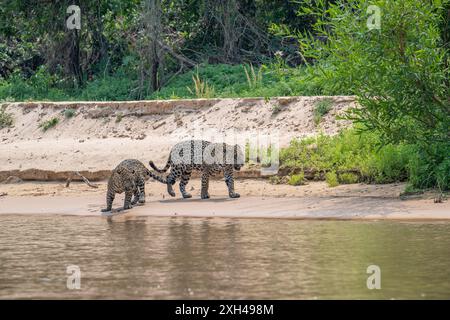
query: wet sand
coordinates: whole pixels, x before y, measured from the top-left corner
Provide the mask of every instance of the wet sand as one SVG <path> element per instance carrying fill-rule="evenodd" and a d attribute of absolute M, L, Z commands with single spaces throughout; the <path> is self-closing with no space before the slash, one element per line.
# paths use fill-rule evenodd
<path fill-rule="evenodd" d="M 158 216 L 192 217 L 275 218 L 306 219 L 366 219 L 370 220 L 387 219 L 420 220 L 450 220 L 450 205 L 448 201 L 441 203 L 434 203 L 432 194 L 424 195 L 419 198 L 403 200 L 398 196 L 404 188 L 403 184 L 372 185 L 356 184 L 328 188 L 324 182 L 312 182 L 304 186 L 274 185 L 263 179 L 250 179 L 236 181 L 236 189 L 242 196 L 238 199 L 228 199 L 225 183 L 220 180 L 211 181 L 210 189 L 211 199 L 200 200 L 200 180 L 194 179 L 187 185 L 194 198 L 182 199 L 176 185 L 177 196 L 173 198 L 166 193 L 164 185 L 153 181 L 147 183 L 147 204 L 125 211 L 116 211 L 123 203 L 123 195 L 117 195 L 114 205 L 113 217 Z M 0 214 L 76 215 L 106 217 L 100 211 L 105 205 L 106 182 L 98 183 L 98 189 L 93 189 L 82 183 L 73 183 L 66 189 L 63 183 L 29 183 L 16 184 L 0 184 L 0 194 L 8 193 L 0 198 Z"/>

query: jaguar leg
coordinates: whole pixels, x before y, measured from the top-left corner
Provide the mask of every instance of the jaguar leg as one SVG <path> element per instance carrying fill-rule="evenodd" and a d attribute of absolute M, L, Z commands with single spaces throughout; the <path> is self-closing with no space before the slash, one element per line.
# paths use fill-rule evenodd
<path fill-rule="evenodd" d="M 201 182 L 201 198 L 204 199 L 209 199 L 210 197 L 208 192 L 209 188 L 209 172 L 204 172 L 202 173 Z"/>
<path fill-rule="evenodd" d="M 230 170 L 225 170 L 224 172 L 225 182 L 228 188 L 229 196 L 231 198 L 239 198 L 240 196 L 240 194 L 239 194 L 234 191 L 234 184 L 233 173 L 232 169 Z"/>
<path fill-rule="evenodd" d="M 133 196 L 131 201 L 131 205 L 135 205 L 138 201 L 140 193 L 139 194 L 139 189 L 137 186 L 136 189 L 134 191 Z"/>
<path fill-rule="evenodd" d="M 192 196 L 191 194 L 186 191 L 186 186 L 190 179 L 191 175 L 191 171 L 185 171 L 181 176 L 181 180 L 179 185 L 180 191 L 184 199 L 185 198 L 191 198 Z"/>
<path fill-rule="evenodd" d="M 112 204 L 114 200 L 115 196 L 115 193 L 111 191 L 108 191 L 107 194 L 107 207 L 106 209 L 102 209 L 101 212 L 108 212 L 112 210 Z"/>
<path fill-rule="evenodd" d="M 126 191 L 125 193 L 125 197 L 123 210 L 131 209 L 132 208 L 131 201 L 133 195 L 133 191 Z"/>
<path fill-rule="evenodd" d="M 138 187 L 139 203 L 145 203 L 145 180 L 140 178 L 137 184 Z"/>
<path fill-rule="evenodd" d="M 167 190 L 170 196 L 175 197 L 175 193 L 172 186 L 174 185 L 176 181 L 179 176 L 180 176 L 180 172 L 177 170 L 171 170 L 171 171 L 167 178 Z"/>

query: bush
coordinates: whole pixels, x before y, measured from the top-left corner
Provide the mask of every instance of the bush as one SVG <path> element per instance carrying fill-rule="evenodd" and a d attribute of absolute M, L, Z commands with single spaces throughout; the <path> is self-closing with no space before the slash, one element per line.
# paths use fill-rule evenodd
<path fill-rule="evenodd" d="M 304 185 L 305 183 L 305 179 L 303 171 L 302 173 L 293 175 L 291 175 L 288 181 L 288 184 L 293 186 Z"/>
<path fill-rule="evenodd" d="M 337 176 L 336 172 L 332 171 L 333 172 L 327 172 L 325 176 L 326 181 L 329 187 L 334 187 L 339 185 L 338 177 Z"/>
<path fill-rule="evenodd" d="M 420 146 L 415 146 L 414 151 L 411 155 L 408 164 L 409 182 L 413 188 L 423 189 L 433 187 L 438 187 L 441 191 L 450 189 L 450 161 L 449 157 L 450 151 L 450 143 L 436 143 L 428 146 L 428 150 L 424 150 Z"/>
<path fill-rule="evenodd" d="M 357 183 L 359 180 L 359 176 L 353 173 L 340 173 L 339 176 L 338 180 L 340 184 L 350 184 Z"/>
<path fill-rule="evenodd" d="M 367 0 L 353 1 L 336 0 L 332 1 L 313 0 L 305 3 L 300 10 L 300 15 L 315 16 L 314 32 L 307 31 L 299 37 L 302 55 L 317 62 L 308 68 L 308 73 L 324 93 L 329 92 L 350 93 L 358 96 L 359 107 L 349 111 L 346 116 L 369 131 L 378 132 L 381 144 L 415 145 L 416 160 L 410 158 L 409 175 L 413 186 L 418 187 L 444 186 L 448 188 L 448 174 L 444 173 L 447 164 L 443 158 L 444 152 L 435 149 L 448 150 L 450 78 L 448 40 L 450 36 L 448 10 L 450 4 L 449 0 L 437 1 L 406 0 L 400 1 L 380 0 L 375 2 Z M 391 158 L 375 159 L 376 182 L 386 182 L 404 178 L 407 170 L 404 165 L 406 155 L 390 150 L 384 155 Z M 370 29 L 367 24 L 371 14 L 367 8 L 374 3 L 382 11 L 381 28 Z"/>
<path fill-rule="evenodd" d="M 48 129 L 55 127 L 59 122 L 59 119 L 55 117 L 51 119 L 44 122 L 39 125 L 39 128 L 40 126 L 45 133 Z"/>
<path fill-rule="evenodd" d="M 316 125 L 318 125 L 322 119 L 324 115 L 325 115 L 331 110 L 333 106 L 333 102 L 331 99 L 327 98 L 327 99 L 320 100 L 315 103 L 314 108 L 314 121 Z"/>
<path fill-rule="evenodd" d="M 74 109 L 72 109 L 68 108 L 70 109 L 65 109 L 63 113 L 65 118 L 68 119 L 69 119 L 75 116 L 76 112 Z"/>
<path fill-rule="evenodd" d="M 330 136 L 320 135 L 316 137 L 311 137 L 301 140 L 293 140 L 288 148 L 283 148 L 280 152 L 280 159 L 281 167 L 293 170 L 302 171 L 309 170 L 317 172 L 329 172 L 356 171 L 355 177 L 350 174 L 343 174 L 342 182 L 353 181 L 384 183 L 399 181 L 403 181 L 408 177 L 409 171 L 409 162 L 415 150 L 413 146 L 407 145 L 390 145 L 380 146 L 380 138 L 377 134 L 368 132 L 358 133 L 358 129 L 348 129 L 335 136 Z"/>
<path fill-rule="evenodd" d="M 0 108 L 0 129 L 12 126 L 13 124 L 13 118 L 12 114 L 6 112 L 5 108 Z"/>

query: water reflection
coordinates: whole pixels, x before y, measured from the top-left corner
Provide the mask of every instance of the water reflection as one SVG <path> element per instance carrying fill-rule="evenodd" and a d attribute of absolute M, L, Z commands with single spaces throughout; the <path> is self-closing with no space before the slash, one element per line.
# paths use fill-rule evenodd
<path fill-rule="evenodd" d="M 134 218 L 124 216 L 111 219 L 87 217 L 53 216 L 0 216 L 0 298 L 166 298 L 261 298 L 313 299 L 334 298 L 398 298 L 450 298 L 450 223 L 361 222 L 343 221 L 316 221 L 244 219 Z M 79 265 L 82 275 L 80 291 L 66 289 L 66 265 Z M 382 290 L 368 290 L 366 268 L 372 264 L 380 266 L 382 274 Z"/>

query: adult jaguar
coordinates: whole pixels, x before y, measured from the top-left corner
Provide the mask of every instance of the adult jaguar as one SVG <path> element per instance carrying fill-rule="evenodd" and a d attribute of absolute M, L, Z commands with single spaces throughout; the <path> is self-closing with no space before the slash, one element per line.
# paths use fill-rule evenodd
<path fill-rule="evenodd" d="M 233 170 L 240 170 L 244 163 L 244 155 L 239 145 L 231 145 L 223 143 L 213 143 L 203 140 L 189 140 L 178 143 L 171 150 L 167 163 L 163 169 L 158 169 L 152 161 L 149 161 L 149 165 L 159 173 L 164 173 L 171 167 L 170 174 L 165 178 L 150 171 L 150 175 L 156 180 L 168 185 L 167 190 L 171 196 L 175 196 L 172 186 L 180 178 L 180 183 L 179 188 L 184 199 L 193 197 L 186 191 L 186 186 L 190 179 L 193 170 L 201 171 L 201 199 L 209 199 L 209 179 L 211 175 L 219 172 L 223 172 L 229 195 L 232 198 L 237 198 L 241 196 L 234 191 L 234 185 Z"/>

